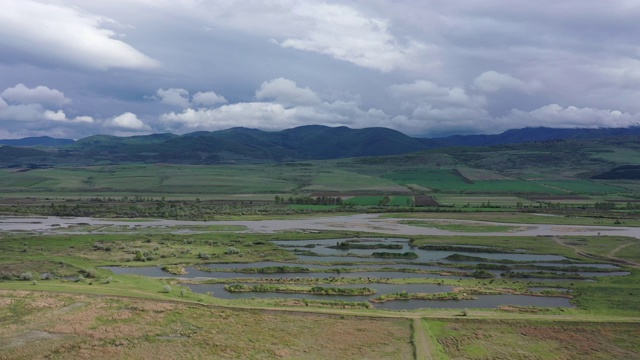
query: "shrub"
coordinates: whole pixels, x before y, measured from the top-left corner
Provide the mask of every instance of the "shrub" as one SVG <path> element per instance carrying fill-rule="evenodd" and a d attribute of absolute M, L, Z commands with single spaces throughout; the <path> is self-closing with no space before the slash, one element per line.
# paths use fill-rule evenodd
<path fill-rule="evenodd" d="M 31 281 L 33 280 L 33 276 L 31 272 L 25 272 L 20 275 L 20 279 L 24 281 Z"/>
<path fill-rule="evenodd" d="M 229 255 L 236 254 L 240 254 L 240 252 L 237 248 L 233 247 L 228 247 L 226 251 L 225 250 L 225 254 Z"/>
<path fill-rule="evenodd" d="M 164 293 L 170 293 L 171 291 L 172 290 L 170 285 L 164 285 L 162 291 Z"/>

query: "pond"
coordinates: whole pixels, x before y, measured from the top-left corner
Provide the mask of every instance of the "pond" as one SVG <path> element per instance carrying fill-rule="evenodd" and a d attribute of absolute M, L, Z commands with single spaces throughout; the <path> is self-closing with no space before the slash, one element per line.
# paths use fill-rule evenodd
<path fill-rule="evenodd" d="M 379 304 L 375 304 L 376 308 L 391 310 L 410 310 L 424 308 L 454 308 L 458 309 L 469 308 L 496 308 L 503 305 L 526 306 L 557 307 L 575 307 L 570 302 L 568 298 L 558 297 L 549 297 L 526 295 L 479 295 L 477 300 L 462 300 L 440 301 L 416 300 L 411 300 L 391 301 Z"/>
<path fill-rule="evenodd" d="M 414 252 L 418 257 L 411 259 L 386 259 L 390 260 L 398 260 L 414 262 L 448 262 L 447 257 L 454 254 L 485 258 L 491 260 L 500 260 L 538 262 L 560 261 L 567 260 L 565 256 L 541 254 L 478 252 L 453 251 L 433 250 L 424 250 L 409 245 L 409 240 L 400 238 L 382 239 L 375 238 L 359 239 L 332 239 L 312 240 L 272 241 L 273 243 L 290 251 L 312 252 L 321 256 L 300 255 L 298 259 L 312 262 L 314 258 L 321 261 L 381 261 L 381 259 L 368 257 L 377 252 L 400 254 L 407 252 Z M 375 249 L 351 249 L 331 248 L 340 243 L 349 241 L 359 241 L 353 244 L 376 245 L 391 245 L 402 246 L 398 249 L 379 248 Z"/>
<path fill-rule="evenodd" d="M 160 267 L 104 267 L 116 274 L 131 274 L 154 277 L 236 279 L 241 284 L 243 279 L 275 279 L 297 278 L 301 279 L 314 278 L 360 278 L 375 281 L 379 279 L 418 278 L 447 278 L 454 279 L 459 277 L 415 273 L 370 271 L 338 274 L 332 273 L 261 274 L 249 274 L 233 272 L 206 272 L 190 267 L 185 268 L 188 274 L 176 276 L 162 271 Z M 226 299 L 259 298 L 288 298 L 356 301 L 367 301 L 380 295 L 405 291 L 411 293 L 425 293 L 448 292 L 453 289 L 449 286 L 442 286 L 435 284 L 390 284 L 370 282 L 371 283 L 338 285 L 324 284 L 318 285 L 325 287 L 368 287 L 376 290 L 376 294 L 371 296 L 316 295 L 310 294 L 272 293 L 247 292 L 231 293 L 224 290 L 224 284 L 217 284 L 187 285 L 192 291 L 200 293 L 212 293 L 216 297 Z M 566 298 L 517 295 L 480 295 L 477 300 L 444 301 L 426 300 L 397 300 L 373 305 L 377 308 L 383 309 L 406 310 L 421 308 L 492 308 L 501 305 L 568 307 L 573 307 Z M 257 265 L 279 266 L 277 262 L 264 262 L 249 264 L 233 264 L 245 267 L 258 267 Z M 214 268 L 223 266 L 228 266 L 232 264 L 208 264 Z"/>
<path fill-rule="evenodd" d="M 165 272 L 159 267 L 102 267 L 111 271 L 115 274 L 121 274 L 138 275 L 152 277 L 166 277 L 184 279 L 208 278 L 215 279 L 239 279 L 244 278 L 257 279 L 302 278 L 329 278 L 333 277 L 340 278 L 367 278 L 376 279 L 380 278 L 384 279 L 388 278 L 392 279 L 403 278 L 439 278 L 458 279 L 458 276 L 448 276 L 433 274 L 410 273 L 389 271 L 370 271 L 362 272 L 340 273 L 313 272 L 309 273 L 290 273 L 286 274 L 278 273 L 272 274 L 213 271 L 212 272 L 199 270 L 193 267 L 184 267 L 188 274 L 180 275 L 175 275 Z"/>
<path fill-rule="evenodd" d="M 448 292 L 452 291 L 452 287 L 448 286 L 442 286 L 431 284 L 407 284 L 403 285 L 370 283 L 372 284 L 322 285 L 319 286 L 326 287 L 355 288 L 367 287 L 376 290 L 376 294 L 372 295 L 358 296 L 324 295 L 285 293 L 240 292 L 227 292 L 224 288 L 225 284 L 186 285 L 193 291 L 197 293 L 213 293 L 214 297 L 225 299 L 267 298 L 289 298 L 304 299 L 327 300 L 360 301 L 367 301 L 384 294 L 390 294 L 405 291 L 409 293 L 431 293 Z"/>

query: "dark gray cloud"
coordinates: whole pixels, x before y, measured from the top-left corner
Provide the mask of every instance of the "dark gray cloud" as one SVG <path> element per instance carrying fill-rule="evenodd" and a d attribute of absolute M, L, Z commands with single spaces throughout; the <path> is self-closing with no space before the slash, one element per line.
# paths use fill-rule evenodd
<path fill-rule="evenodd" d="M 311 123 L 357 127 L 388 126 L 412 135 L 430 136 L 457 133 L 493 133 L 524 126 L 587 127 L 622 127 L 640 123 L 640 45 L 636 37 L 640 30 L 640 2 L 625 0 L 614 1 L 584 0 L 519 2 L 496 0 L 455 2 L 370 0 L 336 1 L 287 0 L 272 2 L 250 0 L 239 2 L 218 1 L 120 0 L 88 2 L 81 0 L 4 0 L 0 18 L 0 137 L 19 137 L 43 134 L 77 138 L 97 133 L 128 134 L 171 131 L 180 133 L 243 126 L 274 130 Z"/>

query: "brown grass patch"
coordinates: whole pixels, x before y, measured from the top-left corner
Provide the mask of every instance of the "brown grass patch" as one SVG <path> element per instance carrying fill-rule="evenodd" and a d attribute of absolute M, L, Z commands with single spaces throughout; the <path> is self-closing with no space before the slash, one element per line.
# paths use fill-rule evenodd
<path fill-rule="evenodd" d="M 534 321 L 522 321 L 459 319 L 439 323 L 440 328 L 435 329 L 434 334 L 447 355 L 452 359 L 621 359 L 637 359 L 640 348 L 637 338 L 640 334 L 640 324 L 628 323 L 606 323 Z"/>
<path fill-rule="evenodd" d="M 13 312 L 13 318 L 0 317 L 5 320 L 0 330 L 0 359 L 28 359 L 45 357 L 55 359 L 197 359 L 203 358 L 228 359 L 258 358 L 263 359 L 404 359 L 412 357 L 409 320 L 329 316 L 310 313 L 299 314 L 283 312 L 250 310 L 235 310 L 159 301 L 78 295 L 66 295 L 37 292 L 0 291 L 0 315 Z M 32 302 L 39 306 L 15 306 Z"/>

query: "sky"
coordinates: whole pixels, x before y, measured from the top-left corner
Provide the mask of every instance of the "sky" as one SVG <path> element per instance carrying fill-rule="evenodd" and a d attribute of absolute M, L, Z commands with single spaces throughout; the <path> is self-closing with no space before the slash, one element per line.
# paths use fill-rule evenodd
<path fill-rule="evenodd" d="M 386 127 L 417 137 L 435 137 L 456 134 L 492 134 L 515 128 L 543 126 L 569 128 L 626 127 L 640 124 L 640 0 L 547 0 L 525 1 L 501 0 L 355 0 L 351 1 L 269 0 L 0 0 L 0 139 L 42 136 L 77 139 L 96 134 L 127 136 L 169 132 L 181 134 L 197 131 L 215 131 L 239 126 L 274 131 L 311 124 L 357 128 Z"/>

